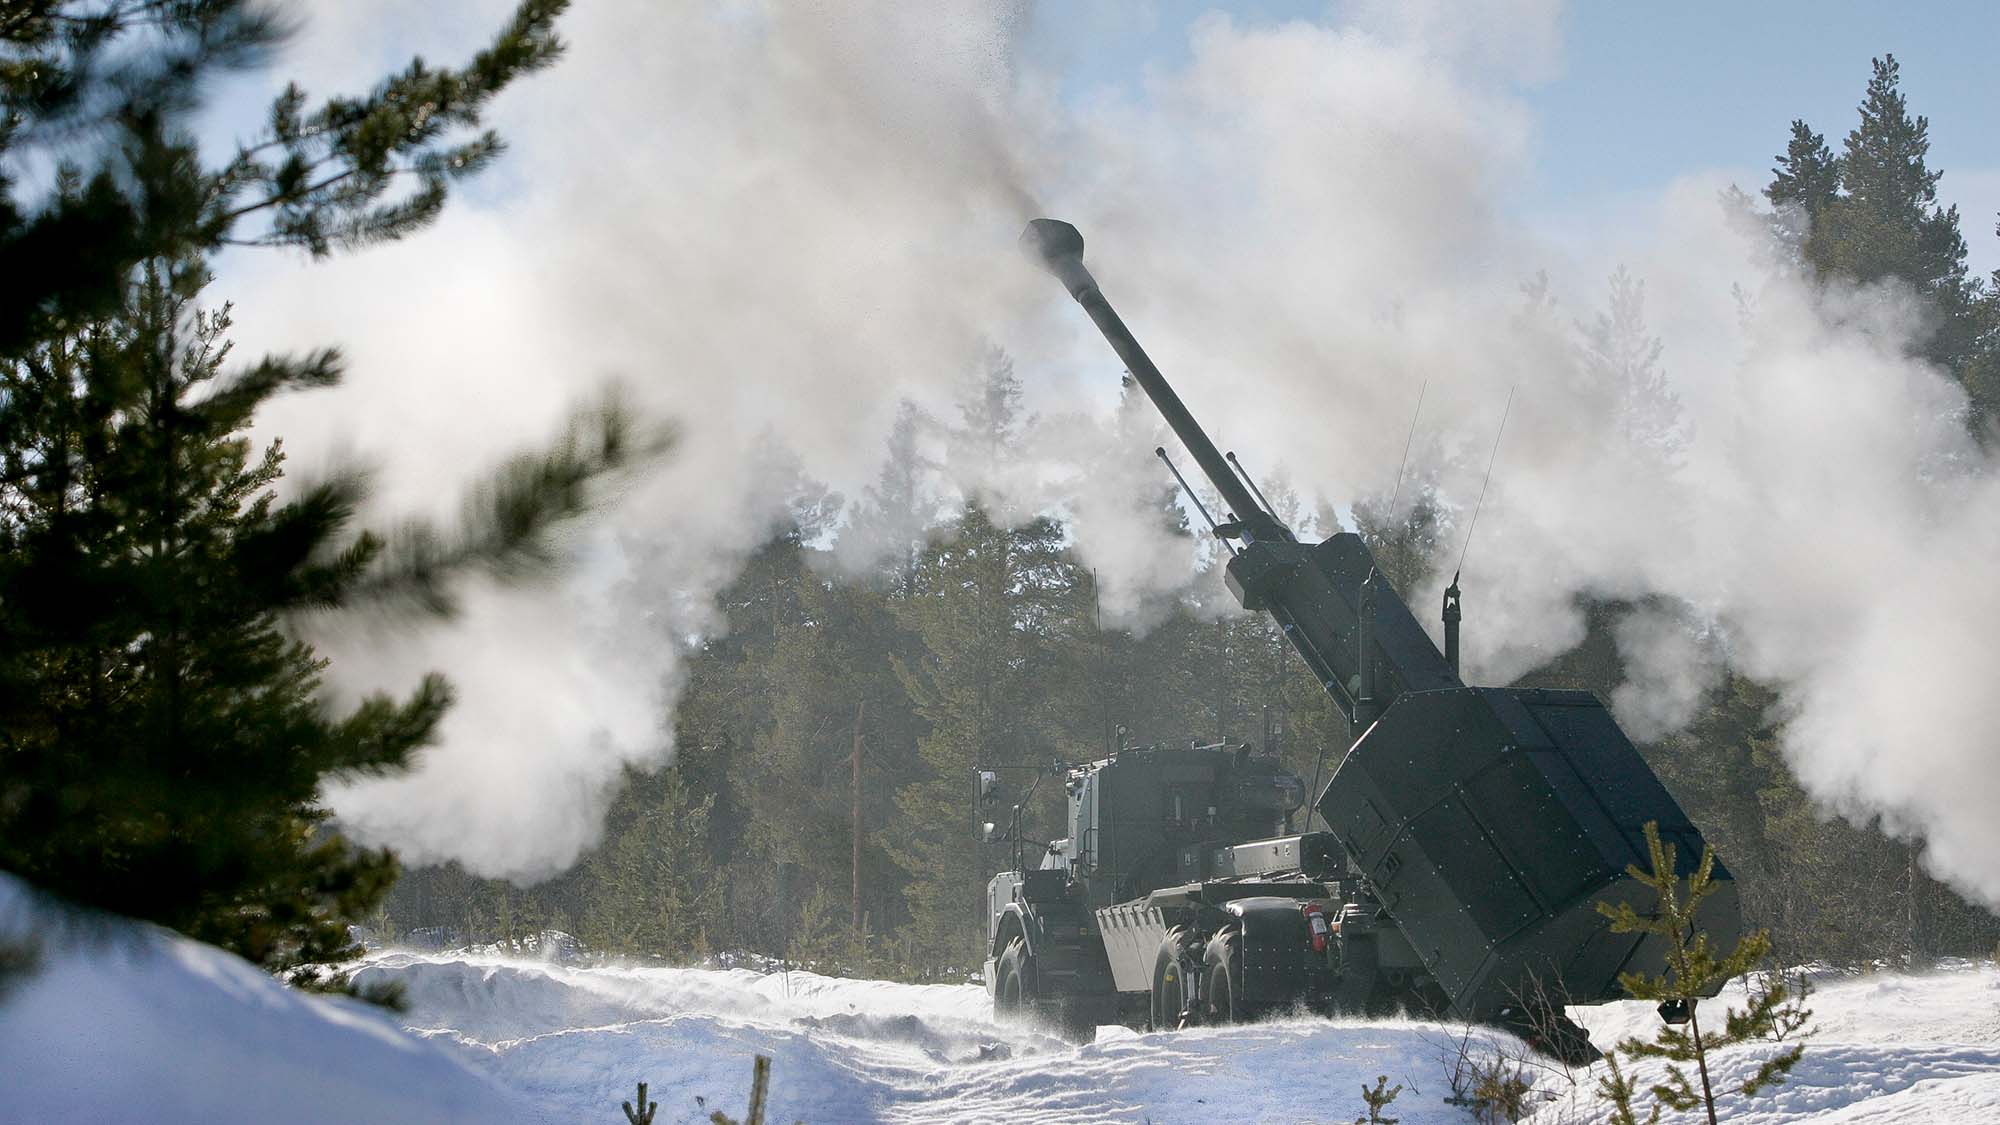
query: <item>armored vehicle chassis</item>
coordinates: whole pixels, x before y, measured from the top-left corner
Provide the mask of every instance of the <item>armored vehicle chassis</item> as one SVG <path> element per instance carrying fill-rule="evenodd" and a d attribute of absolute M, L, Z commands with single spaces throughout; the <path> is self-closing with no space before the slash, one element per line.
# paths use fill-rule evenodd
<path fill-rule="evenodd" d="M 1596 1053 L 1561 1007 L 1621 999 L 1620 972 L 1660 972 L 1666 955 L 1657 936 L 1612 933 L 1597 903 L 1651 902 L 1627 868 L 1648 862 L 1643 827 L 1651 822 L 1673 847 L 1683 877 L 1697 864 L 1704 841 L 1597 697 L 1586 692 L 1466 687 L 1457 673 L 1459 606 L 1455 580 L 1445 602 L 1442 655 L 1403 602 L 1377 575 L 1368 547 L 1352 532 L 1304 545 L 1268 509 L 1237 465 L 1221 456 L 1109 304 L 1082 263 L 1083 239 L 1069 224 L 1038 218 L 1021 243 L 1081 304 L 1228 505 L 1215 534 L 1232 545 L 1225 581 L 1244 608 L 1267 613 L 1359 735 L 1313 804 L 1329 831 L 1285 834 L 1301 801 L 1299 779 L 1245 748 L 1131 749 L 1067 771 L 1069 837 L 1041 846 L 1038 867 L 1028 870 L 1018 809 L 1010 830 L 1018 861 L 988 884 L 986 980 L 999 1016 L 1037 1015 L 1081 1039 L 1105 1022 L 1157 1028 L 1243 1019 L 1280 1009 L 1359 1013 L 1407 1012 L 1508 1025 L 1553 1054 L 1588 1059 Z M 1717 863 L 1718 893 L 1707 899 L 1698 923 L 1719 946 L 1733 943 L 1741 926 L 1732 876 Z M 976 792 L 990 803 L 998 775 L 983 771 Z"/>

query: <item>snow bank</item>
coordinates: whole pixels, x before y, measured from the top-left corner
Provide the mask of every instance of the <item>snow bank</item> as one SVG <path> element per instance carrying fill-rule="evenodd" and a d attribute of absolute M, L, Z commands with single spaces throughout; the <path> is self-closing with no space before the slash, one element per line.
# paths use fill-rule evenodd
<path fill-rule="evenodd" d="M 289 989 L 234 955 L 144 925 L 63 926 L 14 879 L 0 873 L 0 940 L 18 941 L 33 927 L 46 933 L 40 968 L 0 996 L 0 1121 L 85 1123 L 340 1122 L 507 1122 L 544 1120 L 537 1107 L 476 1072 L 444 1047 L 406 1034 L 388 1013 L 356 1002 L 311 996 Z"/>

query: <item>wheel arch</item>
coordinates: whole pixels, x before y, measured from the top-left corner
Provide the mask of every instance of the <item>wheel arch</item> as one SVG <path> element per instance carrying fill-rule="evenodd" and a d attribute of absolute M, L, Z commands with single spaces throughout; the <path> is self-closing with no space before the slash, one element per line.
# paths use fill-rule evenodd
<path fill-rule="evenodd" d="M 1236 919 L 1236 926 L 1246 946 L 1254 945 L 1265 946 L 1294 945 L 1310 941 L 1310 932 L 1299 900 L 1287 897 L 1262 896 L 1232 900 L 1223 908 Z"/>
<path fill-rule="evenodd" d="M 1299 900 L 1287 897 L 1261 896 L 1234 900 L 1224 906 L 1233 919 L 1215 934 L 1204 954 L 1204 961 L 1233 934 L 1235 958 L 1230 968 L 1233 1001 L 1254 1010 L 1291 1002 L 1301 995 L 1308 981 L 1311 934 Z"/>
<path fill-rule="evenodd" d="M 1028 954 L 1032 956 L 1038 952 L 1034 926 L 1029 908 L 1020 903 L 1009 903 L 1002 910 L 995 924 L 989 951 L 989 958 L 997 959 L 1014 937 L 1018 937 L 1022 940 Z"/>

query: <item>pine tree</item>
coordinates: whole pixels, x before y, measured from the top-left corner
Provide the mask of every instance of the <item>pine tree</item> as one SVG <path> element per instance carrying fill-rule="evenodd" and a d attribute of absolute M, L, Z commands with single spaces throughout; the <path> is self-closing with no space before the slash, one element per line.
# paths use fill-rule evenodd
<path fill-rule="evenodd" d="M 1960 297 L 1966 278 L 1966 245 L 1959 231 L 1957 207 L 1940 208 L 1936 188 L 1942 174 L 1927 167 L 1929 119 L 1909 114 L 1905 97 L 1898 88 L 1901 72 L 1892 54 L 1873 62 L 1873 71 L 1860 112 L 1861 122 L 1847 134 L 1840 165 L 1843 199 L 1836 205 L 1847 227 L 1824 266 L 1866 281 L 1889 275 L 1903 278 L 1925 294 L 1949 300 Z"/>
<path fill-rule="evenodd" d="M 857 966 L 861 936 L 848 926 L 844 898 L 824 883 L 806 894 L 797 907 L 800 921 L 786 949 L 786 959 L 793 964 L 824 975 L 839 976 L 852 974 Z"/>
<path fill-rule="evenodd" d="M 1971 356 L 1962 377 L 1973 404 L 1976 423 L 1984 428 L 1978 432 L 1989 448 L 2000 448 L 2000 269 L 1996 269 L 1983 286 L 1984 291 L 1974 304 L 1974 343 Z M 1992 233 L 2000 239 L 2000 223 L 1996 223 Z"/>
<path fill-rule="evenodd" d="M 1649 760 L 1718 849 L 1732 856 L 1731 867 L 1746 898 L 1746 912 L 1772 925 L 1780 935 L 1796 933 L 1795 928 L 1759 896 L 1778 887 L 1778 844 L 1771 831 L 1772 806 L 1784 801 L 1775 791 L 1791 782 L 1778 750 L 1777 695 L 1770 688 L 1730 671 L 1689 727 L 1662 740 Z"/>
<path fill-rule="evenodd" d="M 1619 983 L 1633 999 L 1661 1003 L 1663 1023 L 1651 1041 L 1628 1037 L 1608 1057 L 1609 1075 L 1600 1080 L 1599 1092 L 1613 1105 L 1615 1121 L 1634 1122 L 1637 1088 L 1616 1060 L 1666 1060 L 1665 1078 L 1649 1088 L 1657 1104 L 1648 1120 L 1657 1120 L 1659 1105 L 1681 1112 L 1703 1108 L 1711 1125 L 1715 1125 L 1717 1096 L 1708 1061 L 1714 1052 L 1743 1043 L 1790 1039 L 1795 1041 L 1764 1059 L 1750 1075 L 1719 1093 L 1748 1097 L 1782 1082 L 1802 1056 L 1809 1015 L 1794 985 L 1773 976 L 1754 992 L 1744 1010 L 1727 1009 L 1721 1031 L 1702 1031 L 1698 1003 L 1727 982 L 1747 975 L 1769 955 L 1769 933 L 1758 930 L 1742 938 L 1734 949 L 1719 955 L 1697 924 L 1701 903 L 1719 888 L 1713 880 L 1714 851 L 1707 847 L 1683 886 L 1674 847 L 1662 842 L 1656 822 L 1644 826 L 1651 870 L 1628 867 L 1628 875 L 1655 892 L 1653 909 L 1642 915 L 1628 903 L 1597 905 L 1615 933 L 1644 933 L 1658 938 L 1667 962 L 1664 974 L 1623 973 Z M 1663 1020 L 1674 1008 L 1685 1014 L 1686 1030 Z M 1681 1066 L 1694 1063 L 1700 1089 Z"/>
<path fill-rule="evenodd" d="M 817 579 L 801 586 L 801 621 L 780 639 L 770 662 L 766 714 L 755 736 L 756 803 L 752 813 L 755 848 L 769 863 L 789 865 L 798 884 L 840 894 L 842 932 L 859 930 L 863 914 L 880 920 L 893 913 L 892 897 L 904 879 L 882 850 L 878 835 L 897 818 L 893 795 L 898 781 L 909 776 L 912 754 L 909 705 L 891 661 L 910 645 L 883 595 L 861 583 L 845 588 Z M 786 926 L 792 942 L 822 940 L 797 933 L 803 919 Z M 854 868 L 858 808 L 861 870 Z M 860 756 L 857 791 L 857 741 Z"/>
<path fill-rule="evenodd" d="M 1971 423 L 1977 433 L 2000 404 L 1993 396 L 1989 368 L 1982 363 L 1985 305 L 1993 299 L 1987 287 L 1969 274 L 1957 207 L 1939 205 L 1936 189 L 1943 173 L 1928 166 L 1929 120 L 1910 113 L 1900 87 L 1900 67 L 1892 54 L 1875 60 L 1855 128 L 1849 131 L 1837 159 L 1803 121 L 1793 121 L 1791 141 L 1764 193 L 1779 208 L 1773 224 L 1781 239 L 1796 247 L 1799 263 L 1809 276 L 1867 283 L 1894 278 L 1913 288 L 1932 314 L 1917 353 L 1961 379 L 1973 397 Z"/>
<path fill-rule="evenodd" d="M 311 108 L 294 88 L 274 105 L 269 135 L 210 168 L 180 126 L 204 81 L 260 59 L 283 35 L 264 7 L 235 0 L 16 4 L 0 20 L 0 153 L 18 160 L 94 153 L 76 137 L 110 136 L 94 171 L 62 163 L 48 196 L 27 203 L 11 184 L 0 185 L 0 850 L 0 866 L 69 901 L 158 921 L 277 969 L 347 954 L 347 923 L 370 913 L 396 871 L 388 853 L 357 849 L 330 826 L 316 795 L 325 780 L 402 770 L 432 737 L 451 696 L 442 679 L 426 677 L 405 700 L 373 697 L 346 714 L 330 714 L 318 699 L 324 662 L 283 627 L 291 615 L 371 607 L 448 611 L 451 581 L 470 568 L 520 575 L 547 561 L 551 524 L 588 506 L 590 481 L 633 454 L 628 425 L 615 410 L 597 416 L 554 451 L 509 463 L 472 500 L 456 534 L 414 524 L 387 536 L 352 529 L 364 478 L 340 473 L 277 501 L 281 447 L 255 448 L 244 433 L 270 397 L 335 384 L 342 368 L 335 350 L 230 365 L 227 307 L 201 308 L 211 255 L 230 244 L 294 245 L 315 253 L 408 233 L 437 214 L 449 184 L 499 151 L 490 133 L 459 141 L 493 93 L 559 53 L 551 26 L 561 0 L 527 0 L 492 46 L 460 71 L 412 66 L 368 95 Z"/>
<path fill-rule="evenodd" d="M 939 501 L 932 491 L 930 477 L 938 466 L 923 453 L 924 433 L 934 425 L 912 402 L 904 401 L 901 406 L 885 447 L 883 463 L 877 482 L 869 487 L 835 540 L 834 553 L 852 568 L 883 571 L 882 578 L 889 584 L 907 587 L 912 570 L 938 512 Z"/>
<path fill-rule="evenodd" d="M 950 429 L 947 436 L 947 466 L 960 483 L 996 480 L 1004 466 L 1011 462 L 1022 429 L 1033 421 L 1021 417 L 1021 388 L 1011 357 L 997 347 L 988 351 L 965 385 L 959 404 L 960 424 Z"/>
<path fill-rule="evenodd" d="M 672 767 L 653 779 L 627 775 L 633 799 L 605 843 L 584 862 L 591 892 L 579 922 L 579 937 L 595 950 L 678 958 L 699 954 L 707 934 L 718 927 L 721 902 L 720 882 L 712 868 L 707 846 L 715 797 L 693 795 Z"/>
<path fill-rule="evenodd" d="M 124 312 L 51 341 L 1 372 L 5 479 L 4 650 L 0 650 L 0 725 L 6 739 L 0 783 L 0 864 L 66 899 L 158 921 L 272 965 L 325 959 L 347 946 L 343 922 L 371 909 L 395 871 L 387 853 L 357 851 L 326 829 L 314 794 L 324 778 L 396 771 L 430 740 L 451 696 L 441 678 L 427 678 L 405 702 L 377 696 L 344 717 L 327 716 L 316 698 L 323 662 L 281 628 L 284 615 L 388 599 L 429 608 L 448 606 L 447 576 L 476 561 L 508 568 L 539 552 L 550 521 L 585 504 L 584 483 L 623 456 L 622 422 L 612 415 L 591 440 L 509 469 L 458 540 L 418 527 L 389 538 L 348 530 L 361 489 L 358 477 L 335 477 L 280 505 L 271 493 L 284 459 L 276 443 L 259 451 L 242 435 L 257 407 L 277 393 L 333 383 L 339 371 L 334 354 L 267 359 L 239 373 L 226 373 L 228 315 L 193 306 L 206 274 L 198 261 L 146 267 Z"/>
<path fill-rule="evenodd" d="M 1409 596 L 1441 565 L 1448 564 L 1453 521 L 1437 490 L 1435 470 L 1420 466 L 1403 485 L 1400 495 L 1376 496 L 1355 502 L 1353 510 L 1357 531 L 1368 546 L 1384 579 L 1401 596 Z"/>
<path fill-rule="evenodd" d="M 1585 380 L 1608 400 L 1608 413 L 1617 423 L 1621 459 L 1637 460 L 1651 473 L 1667 473 L 1677 468 L 1687 439 L 1682 426 L 1680 402 L 1660 364 L 1665 344 L 1652 333 L 1645 318 L 1645 284 L 1620 265 L 1607 280 L 1607 306 L 1588 323 L 1578 323 L 1580 363 Z"/>
<path fill-rule="evenodd" d="M 1083 574 L 1065 545 L 1061 524 L 1046 516 L 1003 527 L 980 496 L 972 496 L 921 557 L 908 596 L 896 603 L 895 613 L 920 646 L 894 665 L 918 721 L 917 774 L 896 793 L 901 823 L 890 850 L 911 877 L 906 893 L 911 943 L 927 972 L 967 967 L 977 959 L 984 880 L 1003 858 L 972 846 L 971 771 L 977 763 L 1044 764 L 1059 754 L 1061 728 L 1058 654 L 1081 625 Z M 1034 423 L 1020 415 L 1020 385 L 1008 356 L 995 350 L 975 369 L 960 403 L 960 423 L 946 432 L 946 472 L 962 481 L 988 480 L 998 467 L 1014 462 L 1019 435 Z M 1059 818 L 1059 790 L 1044 785 L 1039 806 L 1027 811 L 1037 824 L 1053 826 Z"/>
<path fill-rule="evenodd" d="M 944 542 L 930 549 L 918 569 L 918 595 L 898 610 L 905 624 L 922 640 L 923 651 L 915 661 L 898 661 L 898 671 L 924 729 L 916 741 L 924 775 L 897 792 L 903 830 L 894 852 L 912 878 L 908 893 L 912 935 L 928 968 L 962 967 L 975 961 L 979 935 L 976 909 L 991 860 L 974 847 L 969 787 L 973 766 L 982 763 L 1027 764 L 1048 759 L 1045 714 L 1051 700 L 1035 690 L 1031 672 L 1049 658 L 1048 638 L 1075 567 L 1062 550 L 1060 527 L 1044 518 L 1015 529 L 997 528 L 980 507 L 971 504 Z"/>
<path fill-rule="evenodd" d="M 1823 241 L 1832 235 L 1821 219 L 1838 199 L 1841 175 L 1840 162 L 1826 145 L 1824 136 L 1811 130 L 1803 120 L 1794 120 L 1791 125 L 1791 137 L 1785 154 L 1777 158 L 1777 166 L 1772 170 L 1774 178 L 1764 193 L 1776 209 L 1773 222 L 1782 244 L 1797 247 L 1800 257 L 1793 262 L 1794 268 L 1826 260 L 1829 251 Z"/>

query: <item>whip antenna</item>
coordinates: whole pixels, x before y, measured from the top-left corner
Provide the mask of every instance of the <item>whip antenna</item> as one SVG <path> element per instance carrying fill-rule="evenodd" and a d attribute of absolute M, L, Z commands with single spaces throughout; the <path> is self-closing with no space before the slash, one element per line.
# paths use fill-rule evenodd
<path fill-rule="evenodd" d="M 1224 543 L 1232 555 L 1236 554 L 1236 549 L 1222 533 L 1213 517 L 1171 459 L 1163 447 L 1156 447 L 1155 454 L 1165 464 L 1179 484 L 1196 510 L 1209 525 L 1213 534 Z"/>
<path fill-rule="evenodd" d="M 1388 518 L 1395 519 L 1396 501 L 1400 493 L 1400 486 L 1404 477 L 1412 445 L 1427 387 L 1427 378 L 1420 386 L 1420 392 L 1406 441 L 1406 445 L 1389 506 L 1386 512 Z"/>
<path fill-rule="evenodd" d="M 1264 496 L 1254 480 L 1243 466 L 1233 451 L 1225 453 L 1225 459 L 1236 471 L 1249 489 L 1265 510 L 1275 516 L 1275 510 Z"/>
<path fill-rule="evenodd" d="M 1460 560 L 1455 568 L 1453 584 L 1457 583 L 1476 523 L 1491 477 L 1498 450 L 1507 419 L 1511 411 L 1511 404 L 1516 388 L 1510 385 L 1509 394 L 1489 458 L 1489 463 L 1479 496 L 1462 545 Z"/>

